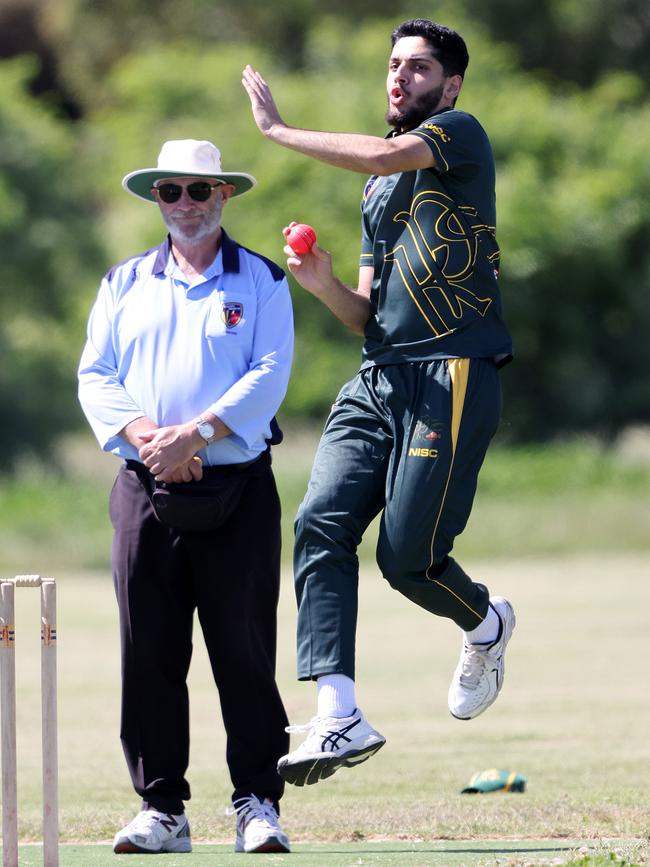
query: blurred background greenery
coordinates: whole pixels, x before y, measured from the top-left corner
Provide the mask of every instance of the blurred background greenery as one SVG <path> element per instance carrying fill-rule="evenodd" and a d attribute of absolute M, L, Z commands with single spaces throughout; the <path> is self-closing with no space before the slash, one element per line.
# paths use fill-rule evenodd
<path fill-rule="evenodd" d="M 253 63 L 268 79 L 287 123 L 314 128 L 384 134 L 385 72 L 391 29 L 406 18 L 424 14 L 461 31 L 472 57 L 459 107 L 478 116 L 491 138 L 498 165 L 498 202 L 504 306 L 515 341 L 516 362 L 503 372 L 504 414 L 499 440 L 503 455 L 478 493 L 513 501 L 531 479 L 545 478 L 547 504 L 571 478 L 587 504 L 593 500 L 595 467 L 630 504 L 633 545 L 646 545 L 645 520 L 648 471 L 642 448 L 629 463 L 629 434 L 650 423 L 650 306 L 647 301 L 650 272 L 650 98 L 650 7 L 645 0 L 443 0 L 435 4 L 374 0 L 371 14 L 362 0 L 283 0 L 282 4 L 245 0 L 0 0 L 0 399 L 3 409 L 0 431 L 0 520 L 5 532 L 14 526 L 23 546 L 30 546 L 29 526 L 43 540 L 50 515 L 86 515 L 94 508 L 97 472 L 89 471 L 87 498 L 73 472 L 85 463 L 76 433 L 87 430 L 76 400 L 75 370 L 85 335 L 85 321 L 102 275 L 112 263 L 160 241 L 163 231 L 156 210 L 123 193 L 119 180 L 130 170 L 154 164 L 162 141 L 177 137 L 210 138 L 221 148 L 225 170 L 252 172 L 260 184 L 249 196 L 228 205 L 224 224 L 240 242 L 282 262 L 282 227 L 292 220 L 312 222 L 343 280 L 355 282 L 358 265 L 360 196 L 366 178 L 324 166 L 264 141 L 256 129 L 240 79 L 244 63 Z M 361 344 L 292 281 L 297 330 L 296 364 L 281 420 L 290 430 L 320 425 L 341 383 L 355 373 Z M 289 460 L 285 485 L 302 491 L 312 447 L 308 446 L 293 482 Z M 590 523 L 591 536 L 599 538 L 607 510 L 601 522 Z M 552 443 L 538 466 L 535 449 Z M 299 493 L 288 495 L 289 517 Z M 91 552 L 79 563 L 94 564 Z"/>

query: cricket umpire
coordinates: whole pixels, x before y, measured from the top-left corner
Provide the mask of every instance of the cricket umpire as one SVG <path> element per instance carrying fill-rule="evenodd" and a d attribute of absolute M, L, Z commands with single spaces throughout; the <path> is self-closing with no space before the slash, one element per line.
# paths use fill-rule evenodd
<path fill-rule="evenodd" d="M 222 172 L 220 151 L 208 141 L 183 140 L 164 143 L 156 167 L 130 172 L 122 186 L 142 201 L 156 204 L 169 233 L 160 246 L 130 257 L 111 269 L 103 280 L 89 319 L 87 340 L 79 366 L 79 398 L 101 448 L 123 459 L 109 501 L 114 532 L 112 559 L 121 630 L 122 678 L 121 740 L 135 790 L 142 799 L 141 811 L 114 838 L 115 853 L 190 852 L 192 840 L 184 806 L 191 793 L 185 775 L 189 759 L 189 702 L 186 681 L 191 658 L 193 618 L 197 611 L 219 696 L 227 738 L 227 761 L 234 789 L 232 796 L 236 821 L 236 852 L 289 851 L 289 842 L 278 821 L 278 803 L 284 788 L 275 764 L 288 747 L 285 711 L 275 682 L 276 618 L 280 573 L 280 504 L 271 468 L 270 446 L 282 438 L 274 418 L 287 389 L 293 350 L 292 310 L 286 277 L 279 266 L 235 242 L 221 227 L 222 210 L 230 199 L 248 192 L 257 181 L 248 173 Z"/>
<path fill-rule="evenodd" d="M 316 246 L 301 257 L 285 246 L 289 267 L 301 285 L 322 301 L 344 324 L 365 337 L 361 370 L 339 393 L 319 445 L 308 490 L 296 520 L 295 576 L 298 605 L 298 676 L 317 683 L 317 716 L 303 728 L 307 739 L 278 764 L 285 781 L 307 785 L 369 758 L 386 740 L 366 722 L 356 703 L 354 678 L 358 572 L 357 547 L 372 518 L 382 512 L 377 554 L 378 565 L 391 586 L 428 611 L 453 620 L 463 632 L 461 657 L 447 696 L 450 712 L 460 719 L 473 719 L 493 703 L 502 685 L 504 651 L 516 621 L 511 604 L 468 575 L 451 555 L 454 539 L 465 528 L 471 509 L 479 471 L 500 416 L 501 398 L 498 368 L 511 359 L 511 340 L 503 320 L 498 282 L 499 250 L 496 239 L 495 165 L 488 137 L 475 117 L 455 108 L 469 59 L 462 36 L 427 19 L 412 19 L 393 31 L 386 84 L 390 133 L 384 137 L 296 129 L 283 122 L 264 78 L 248 65 L 242 76 L 258 127 L 269 140 L 336 167 L 370 175 L 363 194 L 359 287 L 350 289 L 333 274 L 330 254 Z"/>

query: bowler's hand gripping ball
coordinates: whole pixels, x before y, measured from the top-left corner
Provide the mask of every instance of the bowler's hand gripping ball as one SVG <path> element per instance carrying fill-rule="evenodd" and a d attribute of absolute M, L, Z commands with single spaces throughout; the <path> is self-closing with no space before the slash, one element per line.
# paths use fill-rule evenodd
<path fill-rule="evenodd" d="M 312 227 L 306 224 L 299 223 L 291 227 L 286 239 L 287 243 L 297 255 L 303 255 L 309 252 L 317 239 L 316 233 Z"/>

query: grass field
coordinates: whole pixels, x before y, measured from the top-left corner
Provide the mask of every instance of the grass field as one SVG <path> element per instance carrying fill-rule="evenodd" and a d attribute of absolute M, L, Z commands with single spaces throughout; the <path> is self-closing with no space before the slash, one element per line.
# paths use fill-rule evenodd
<path fill-rule="evenodd" d="M 453 720 L 446 710 L 446 690 L 458 649 L 458 635 L 449 623 L 434 620 L 399 598 L 372 572 L 363 573 L 359 641 L 359 700 L 371 720 L 387 737 L 387 746 L 365 765 L 314 787 L 288 789 L 283 804 L 283 822 L 294 841 L 306 843 L 355 843 L 362 858 L 363 846 L 378 840 L 417 841 L 549 840 L 647 839 L 650 802 L 646 781 L 650 751 L 648 732 L 650 698 L 640 661 L 646 656 L 647 611 L 650 603 L 646 555 L 550 559 L 473 566 L 485 581 L 515 601 L 519 621 L 511 644 L 506 685 L 497 705 L 479 719 L 466 723 Z M 59 575 L 61 822 L 64 841 L 108 841 L 116 828 L 137 810 L 137 800 L 130 790 L 118 741 L 118 651 L 112 590 L 107 574 Z M 204 648 L 198 636 L 192 673 L 192 754 L 189 774 L 194 796 L 188 807 L 195 841 L 232 842 L 232 818 L 225 815 L 230 789 L 223 761 L 224 741 Z M 39 839 L 39 743 L 37 593 L 20 590 L 17 612 L 21 839 Z M 280 613 L 281 634 L 278 675 L 291 720 L 306 721 L 313 712 L 313 686 L 294 682 L 293 626 L 294 606 L 288 574 L 284 582 Z M 474 771 L 495 766 L 519 770 L 529 778 L 525 794 L 469 796 L 458 793 Z M 483 852 L 465 863 L 491 863 Z"/>
<path fill-rule="evenodd" d="M 303 790 L 289 786 L 283 802 L 283 823 L 295 846 L 291 856 L 268 856 L 265 863 L 313 865 L 403 864 L 642 864 L 649 857 L 650 795 L 648 788 L 650 699 L 646 666 L 650 576 L 648 469 L 614 461 L 586 448 L 578 468 L 580 450 L 546 455 L 496 456 L 485 476 L 465 543 L 464 564 L 475 577 L 514 601 L 518 622 L 509 651 L 506 686 L 495 708 L 472 722 L 458 722 L 447 714 L 446 691 L 460 646 L 455 626 L 430 617 L 391 591 L 373 569 L 368 545 L 361 584 L 358 698 L 369 719 L 387 738 L 387 746 L 365 765 Z M 118 743 L 119 666 L 115 607 L 104 548 L 109 534 L 93 510 L 110 477 L 102 465 L 91 479 L 78 461 L 78 477 L 68 477 L 44 541 L 38 503 L 33 503 L 30 523 L 13 481 L 0 496 L 1 572 L 36 571 L 55 575 L 59 588 L 59 691 L 61 818 L 64 866 L 116 864 L 108 844 L 115 830 L 138 810 Z M 187 806 L 197 850 L 192 856 L 164 856 L 163 865 L 232 864 L 233 819 L 225 815 L 230 793 L 218 704 L 199 632 L 190 679 L 192 706 L 191 800 Z M 38 841 L 40 833 L 40 741 L 38 593 L 20 590 L 17 613 L 20 840 Z M 296 613 L 289 569 L 285 571 L 281 598 L 278 678 L 291 721 L 304 722 L 314 713 L 314 686 L 295 682 L 293 640 Z M 470 796 L 459 793 L 473 772 L 494 766 L 518 770 L 529 778 L 525 794 Z M 304 462 L 275 461 L 286 501 L 304 484 Z M 88 568 L 88 539 L 70 543 L 87 532 L 97 547 L 97 568 Z M 39 848 L 24 846 L 20 865 L 39 864 Z M 32 530 L 31 548 L 19 529 L 28 523 Z M 572 467 L 578 476 L 568 485 L 567 474 Z M 143 859 L 130 856 L 132 867 Z"/>
<path fill-rule="evenodd" d="M 582 846 L 579 841 L 549 839 L 518 841 L 459 841 L 406 842 L 400 841 L 342 844 L 294 844 L 291 854 L 262 856 L 262 863 L 274 867 L 287 867 L 292 864 L 302 867 L 356 867 L 361 864 L 376 867 L 446 867 L 468 865 L 506 865 L 512 867 L 565 864 L 593 867 L 623 865 L 634 867 L 631 858 L 643 857 L 643 849 L 633 841 L 622 845 L 617 841 L 608 841 L 595 847 Z M 151 867 L 157 863 L 165 867 L 239 867 L 242 863 L 241 855 L 233 855 L 231 845 L 196 844 L 191 854 L 161 856 L 157 861 L 146 855 L 117 859 L 108 844 L 86 845 L 64 844 L 60 851 L 60 867 L 113 867 L 126 861 L 129 867 Z M 40 846 L 21 846 L 19 853 L 21 867 L 40 867 L 43 861 Z"/>
<path fill-rule="evenodd" d="M 629 447 L 625 440 L 610 446 L 586 439 L 539 448 L 491 448 L 482 470 L 475 504 L 467 531 L 459 538 L 456 549 L 462 559 L 503 559 L 580 553 L 649 550 L 648 517 L 650 507 L 650 433 L 645 432 Z M 47 467 L 26 465 L 12 477 L 0 478 L 0 570 L 8 572 L 30 565 L 34 571 L 74 571 L 109 569 L 110 531 L 107 515 L 107 498 L 119 463 L 114 457 L 100 453 L 93 439 L 85 435 L 64 442 Z M 287 433 L 284 443 L 274 450 L 274 465 L 282 499 L 285 560 L 290 560 L 293 516 L 305 490 L 317 438 L 312 431 Z M 361 558 L 372 562 L 376 527 L 370 527 L 360 551 Z"/>

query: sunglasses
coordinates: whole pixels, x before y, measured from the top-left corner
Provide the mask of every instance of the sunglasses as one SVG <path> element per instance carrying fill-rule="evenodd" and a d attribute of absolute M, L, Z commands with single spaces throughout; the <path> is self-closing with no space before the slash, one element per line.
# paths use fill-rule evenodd
<path fill-rule="evenodd" d="M 164 183 L 152 188 L 157 192 L 163 202 L 168 203 L 173 203 L 178 201 L 182 195 L 183 189 L 186 189 L 191 199 L 202 202 L 207 201 L 210 197 L 214 189 L 223 183 L 211 184 L 207 182 L 194 182 L 185 187 L 181 185 L 173 183 Z"/>

